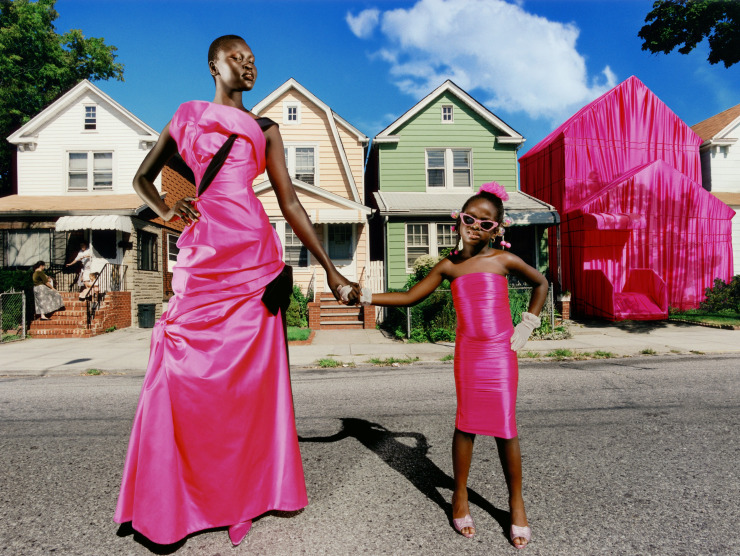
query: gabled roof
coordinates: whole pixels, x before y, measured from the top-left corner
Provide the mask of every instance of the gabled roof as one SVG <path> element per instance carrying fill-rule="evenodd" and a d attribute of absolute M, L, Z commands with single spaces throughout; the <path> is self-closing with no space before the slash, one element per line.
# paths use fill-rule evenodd
<path fill-rule="evenodd" d="M 375 141 L 382 142 L 396 142 L 398 137 L 393 134 L 401 126 L 427 107 L 431 103 L 440 96 L 448 92 L 456 97 L 493 126 L 501 131 L 503 135 L 498 137 L 497 141 L 504 143 L 522 144 L 525 140 L 521 135 L 466 92 L 450 80 L 447 80 L 387 127 L 375 137 Z"/>
<path fill-rule="evenodd" d="M 705 142 L 720 138 L 725 138 L 725 134 L 731 129 L 740 123 L 740 103 L 696 124 L 691 126 L 692 130 L 700 136 Z"/>
<path fill-rule="evenodd" d="M 287 92 L 292 89 L 296 90 L 326 114 L 334 142 L 340 155 L 344 172 L 350 186 L 354 201 L 359 203 L 360 199 L 359 192 L 352 173 L 349 164 L 336 124 L 339 122 L 346 129 L 360 142 L 364 144 L 369 141 L 368 137 L 334 112 L 331 108 L 293 78 L 289 79 L 252 108 L 252 112 L 258 115 L 270 105 Z"/>
<path fill-rule="evenodd" d="M 292 178 L 291 181 L 295 188 L 314 194 L 328 201 L 345 207 L 352 210 L 360 211 L 367 216 L 372 213 L 373 209 L 362 204 L 325 190 L 317 186 Z M 268 179 L 262 182 L 253 186 L 254 193 L 257 195 L 273 186 Z"/>
<path fill-rule="evenodd" d="M 12 144 L 34 143 L 37 136 L 38 129 L 69 107 L 80 97 L 86 93 L 90 93 L 100 98 L 124 118 L 131 122 L 132 126 L 139 129 L 143 140 L 157 141 L 159 133 L 145 123 L 87 80 L 83 80 L 48 106 L 6 139 Z"/>
<path fill-rule="evenodd" d="M 691 129 L 643 83 L 636 76 L 631 76 L 624 81 L 583 107 L 523 155 L 519 158 L 520 162 L 529 158 L 541 151 L 557 140 L 560 136 L 573 136 L 568 133 L 578 133 L 579 125 L 589 124 L 589 119 L 599 115 L 599 110 L 608 110 L 613 107 L 614 100 L 626 99 L 625 104 L 632 106 L 634 117 L 643 117 L 643 113 L 647 111 L 652 119 L 656 119 L 661 113 L 674 122 L 680 122 L 687 130 Z M 618 129 L 622 132 L 626 129 L 635 129 L 628 126 L 620 126 L 604 123 L 605 128 Z M 699 139 L 688 130 L 688 135 L 694 136 L 695 142 L 699 144 Z M 686 137 L 687 142 L 694 143 L 692 137 Z M 660 126 L 653 126 L 653 130 L 660 129 Z M 615 111 L 614 121 L 617 116 Z"/>

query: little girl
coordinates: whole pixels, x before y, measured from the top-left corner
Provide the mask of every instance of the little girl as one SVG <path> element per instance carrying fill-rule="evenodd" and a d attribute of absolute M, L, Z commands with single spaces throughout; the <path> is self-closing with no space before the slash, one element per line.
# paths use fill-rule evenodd
<path fill-rule="evenodd" d="M 503 240 L 504 202 L 508 197 L 504 187 L 494 182 L 482 185 L 478 193 L 467 200 L 460 212 L 453 212 L 461 246 L 435 266 L 426 277 L 406 292 L 373 294 L 363 289 L 362 302 L 383 306 L 403 306 L 416 304 L 432 293 L 444 279 L 450 280 L 458 320 L 454 361 L 454 367 L 458 406 L 452 448 L 455 489 L 452 499 L 453 521 L 456 530 L 466 537 L 473 537 L 475 526 L 469 511 L 467 485 L 475 435 L 481 434 L 495 437 L 508 489 L 511 518 L 510 539 L 518 549 L 524 548 L 531 538 L 522 496 L 521 456 L 515 417 L 516 394 L 518 378 L 517 351 L 523 347 L 533 329 L 539 326 L 539 315 L 547 295 L 548 283 L 544 276 L 512 253 L 492 247 L 498 236 L 502 247 L 510 245 Z M 528 312 L 523 313 L 521 323 L 514 329 L 511 321 L 506 274 L 516 273 L 533 286 Z"/>

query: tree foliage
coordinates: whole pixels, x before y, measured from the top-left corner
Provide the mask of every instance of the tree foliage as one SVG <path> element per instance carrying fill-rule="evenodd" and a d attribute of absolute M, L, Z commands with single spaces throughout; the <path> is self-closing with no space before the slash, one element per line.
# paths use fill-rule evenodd
<path fill-rule="evenodd" d="M 710 50 L 708 60 L 712 65 L 722 61 L 727 68 L 740 61 L 740 0 L 657 0 L 645 19 L 646 25 L 642 27 L 638 34 L 643 41 L 642 49 L 655 53 L 661 52 L 667 54 L 680 45 L 678 52 L 688 55 L 704 38 L 708 38 Z"/>
<path fill-rule="evenodd" d="M 115 62 L 117 47 L 106 45 L 103 38 L 85 38 L 82 31 L 74 29 L 62 34 L 56 32 L 53 22 L 59 17 L 54 7 L 56 0 L 0 0 L 0 142 L 0 190 L 8 190 L 12 147 L 6 141 L 7 137 L 62 94 L 84 79 L 94 80 L 123 79 L 123 65 Z"/>

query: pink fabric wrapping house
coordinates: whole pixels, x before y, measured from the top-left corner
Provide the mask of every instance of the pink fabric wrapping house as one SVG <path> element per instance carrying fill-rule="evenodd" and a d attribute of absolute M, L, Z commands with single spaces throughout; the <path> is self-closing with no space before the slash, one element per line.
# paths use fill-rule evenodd
<path fill-rule="evenodd" d="M 559 267 L 562 275 L 553 277 L 559 281 L 563 290 L 570 290 L 575 313 L 616 320 L 667 318 L 668 305 L 681 309 L 695 308 L 704 298 L 705 289 L 717 278 L 728 280 L 732 273 L 731 220 L 734 212 L 702 188 L 699 149 L 702 140 L 643 84 L 636 77 L 631 77 L 576 113 L 520 159 L 522 190 L 555 206 L 561 214 L 560 238 L 555 228 L 550 230 L 550 264 L 554 274 Z"/>

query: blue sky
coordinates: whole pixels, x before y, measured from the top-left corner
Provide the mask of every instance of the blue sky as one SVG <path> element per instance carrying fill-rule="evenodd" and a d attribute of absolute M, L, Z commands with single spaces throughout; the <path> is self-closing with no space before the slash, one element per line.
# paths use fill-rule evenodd
<path fill-rule="evenodd" d="M 244 95 L 245 106 L 251 107 L 292 76 L 371 138 L 449 77 L 526 138 L 521 155 L 547 135 L 551 130 L 593 98 L 634 74 L 690 126 L 740 102 L 740 63 L 728 69 L 708 63 L 706 42 L 689 55 L 644 53 L 637 35 L 653 0 L 413 0 L 366 1 L 362 0 L 57 0 L 57 32 L 79 27 L 86 36 L 103 37 L 118 48 L 118 60 L 125 65 L 124 82 L 104 81 L 95 84 L 155 129 L 161 130 L 181 102 L 194 99 L 213 100 L 213 86 L 206 63 L 208 44 L 220 34 L 240 34 L 254 50 L 259 74 L 254 90 Z"/>

